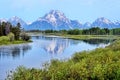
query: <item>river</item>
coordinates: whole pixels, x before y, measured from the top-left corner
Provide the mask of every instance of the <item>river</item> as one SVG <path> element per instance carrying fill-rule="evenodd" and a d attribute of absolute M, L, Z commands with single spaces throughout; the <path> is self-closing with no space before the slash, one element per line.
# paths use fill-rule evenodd
<path fill-rule="evenodd" d="M 28 68 L 41 68 L 44 63 L 46 62 L 50 62 L 50 60 L 55 59 L 57 59 L 62 60 L 71 58 L 74 53 L 86 50 L 92 50 L 101 47 L 105 47 L 105 46 L 110 44 L 110 41 L 108 40 L 77 40 L 67 39 L 59 37 L 51 36 L 32 36 L 32 38 L 31 38 L 33 42 L 32 43 L 28 43 L 16 45 L 0 46 L 0 80 L 4 80 L 7 75 L 9 71 L 14 70 L 19 66 L 22 65 Z"/>

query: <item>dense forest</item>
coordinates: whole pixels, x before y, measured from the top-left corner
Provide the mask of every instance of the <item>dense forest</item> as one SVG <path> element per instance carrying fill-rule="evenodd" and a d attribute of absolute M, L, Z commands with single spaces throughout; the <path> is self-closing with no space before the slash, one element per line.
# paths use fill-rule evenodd
<path fill-rule="evenodd" d="M 49 33 L 59 33 L 64 34 L 77 35 L 120 35 L 120 28 L 116 28 L 112 29 L 104 28 L 102 29 L 98 27 L 92 27 L 92 28 L 80 30 L 78 29 L 64 30 L 56 31 L 58 30 L 46 30 L 42 31 L 38 30 L 32 30 L 27 32 L 36 32 Z"/>
<path fill-rule="evenodd" d="M 31 38 L 21 29 L 21 24 L 19 23 L 18 22 L 16 26 L 15 26 L 8 22 L 4 22 L 0 23 L 0 45 L 6 44 L 10 44 L 12 42 L 17 41 L 27 41 Z M 19 43 L 20 42 L 18 42 L 18 43 Z"/>

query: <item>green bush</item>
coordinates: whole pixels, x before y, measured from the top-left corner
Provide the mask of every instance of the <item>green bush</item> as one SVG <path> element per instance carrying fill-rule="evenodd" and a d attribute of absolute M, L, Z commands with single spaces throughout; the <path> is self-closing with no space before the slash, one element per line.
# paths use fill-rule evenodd
<path fill-rule="evenodd" d="M 5 42 L 10 40 L 9 37 L 5 36 L 1 36 L 0 38 L 0 42 Z"/>
<path fill-rule="evenodd" d="M 9 37 L 10 41 L 14 41 L 14 35 L 11 31 L 7 36 Z"/>

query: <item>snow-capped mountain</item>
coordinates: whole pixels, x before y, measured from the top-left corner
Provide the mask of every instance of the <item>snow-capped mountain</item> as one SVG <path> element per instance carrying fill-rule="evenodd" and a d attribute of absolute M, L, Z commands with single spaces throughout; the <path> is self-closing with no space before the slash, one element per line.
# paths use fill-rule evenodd
<path fill-rule="evenodd" d="M 83 24 L 76 20 L 71 20 L 66 17 L 65 14 L 57 10 L 51 10 L 51 11 L 42 17 L 39 18 L 35 21 L 30 24 L 28 24 L 20 18 L 15 16 L 7 20 L 5 19 L 0 19 L 0 22 L 9 22 L 13 25 L 16 25 L 18 22 L 22 25 L 20 26 L 26 30 L 49 30 L 47 29 L 52 30 L 50 29 L 55 30 L 62 30 L 77 29 L 87 29 L 93 27 L 107 28 L 111 29 L 112 28 L 120 28 L 120 21 L 113 22 L 106 18 L 102 17 L 98 18 L 92 23 L 87 22 L 84 24 Z"/>
<path fill-rule="evenodd" d="M 34 29 L 32 28 L 36 29 L 43 30 L 49 29 L 58 30 L 63 30 L 63 29 L 67 30 L 76 28 L 80 28 L 82 24 L 81 24 L 77 21 L 68 19 L 64 14 L 64 13 L 61 12 L 57 10 L 51 10 L 50 12 L 45 15 L 45 16 L 40 18 L 34 22 L 30 25 L 29 24 L 29 29 Z"/>
<path fill-rule="evenodd" d="M 25 28 L 27 25 L 25 21 L 24 21 L 20 18 L 16 16 L 14 16 L 7 21 L 11 23 L 11 24 L 15 26 L 16 25 L 18 24 L 16 23 L 20 23 L 22 28 Z"/>
<path fill-rule="evenodd" d="M 87 22 L 83 25 L 83 29 L 91 28 L 92 26 L 93 25 L 89 22 Z"/>
<path fill-rule="evenodd" d="M 43 30 L 50 29 L 57 30 L 61 30 L 66 29 L 64 30 L 75 29 L 85 29 L 93 27 L 107 28 L 111 29 L 112 28 L 116 28 L 120 27 L 120 22 L 113 22 L 106 18 L 102 17 L 97 19 L 92 23 L 87 22 L 84 24 L 83 24 L 76 20 L 71 20 L 67 18 L 64 14 L 64 13 L 61 12 L 57 10 L 51 10 L 50 12 L 45 15 L 46 16 L 41 17 L 35 21 L 30 25 L 29 25 L 27 29 L 29 30 L 36 29 Z"/>
<path fill-rule="evenodd" d="M 3 22 L 7 22 L 7 20 L 5 19 L 0 19 L 1 24 Z"/>
<path fill-rule="evenodd" d="M 120 21 L 116 21 L 115 23 L 114 21 L 114 26 L 117 26 L 114 28 L 120 28 Z"/>
<path fill-rule="evenodd" d="M 82 29 L 83 27 L 82 23 L 78 22 L 80 21 L 75 20 L 71 20 L 71 25 L 73 28 L 74 29 Z"/>
<path fill-rule="evenodd" d="M 70 23 L 70 21 L 68 18 L 67 19 L 65 15 L 63 15 L 65 14 L 57 10 L 53 10 L 51 11 L 42 18 L 46 20 L 49 22 L 54 26 L 60 26 L 65 23 L 68 24 Z"/>
<path fill-rule="evenodd" d="M 47 29 L 51 30 L 50 29 L 56 30 L 54 28 L 48 21 L 44 20 L 38 20 L 34 22 L 26 27 L 25 30 L 49 30 Z"/>
<path fill-rule="evenodd" d="M 100 18 L 96 19 L 92 24 L 93 28 L 94 27 L 107 28 L 114 28 L 115 26 L 113 22 L 108 19 L 107 19 L 103 17 Z"/>

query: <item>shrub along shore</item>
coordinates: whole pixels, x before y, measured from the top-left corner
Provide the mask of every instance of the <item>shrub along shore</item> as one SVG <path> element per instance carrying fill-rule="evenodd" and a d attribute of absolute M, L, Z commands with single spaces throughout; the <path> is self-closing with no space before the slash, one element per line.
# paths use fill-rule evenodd
<path fill-rule="evenodd" d="M 15 26 L 8 22 L 3 22 L 1 23 L 0 21 L 0 45 L 5 45 L 14 44 L 18 44 L 22 43 L 31 42 L 30 40 L 30 36 L 27 35 L 21 28 L 21 26 L 19 22 L 16 26 Z"/>
<path fill-rule="evenodd" d="M 32 68 L 31 69 L 23 67 L 23 66 L 18 67 L 15 71 L 11 71 L 7 78 L 9 80 L 120 80 L 120 40 L 116 40 L 108 46 L 104 48 L 98 48 L 94 50 L 90 51 L 82 51 L 84 52 L 75 53 L 71 59 L 67 60 L 60 61 L 58 60 L 52 60 L 51 63 L 45 63 L 43 68 L 42 69 L 38 69 Z"/>

